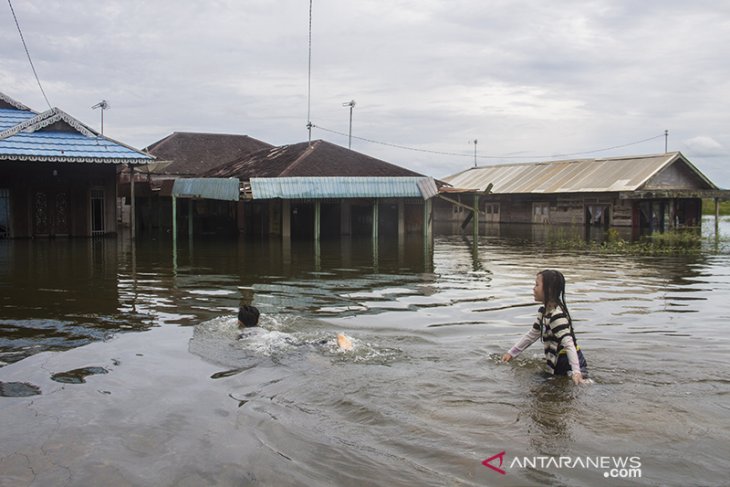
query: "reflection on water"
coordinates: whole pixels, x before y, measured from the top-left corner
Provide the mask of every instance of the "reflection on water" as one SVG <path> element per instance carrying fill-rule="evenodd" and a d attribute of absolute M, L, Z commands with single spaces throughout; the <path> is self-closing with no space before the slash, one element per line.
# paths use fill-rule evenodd
<path fill-rule="evenodd" d="M 170 486 L 183 477 L 168 477 L 170 470 L 217 485 L 236 485 L 247 479 L 270 485 L 492 485 L 607 485 L 601 471 L 514 469 L 502 480 L 480 462 L 504 450 L 507 457 L 545 455 L 589 456 L 640 455 L 646 482 L 657 484 L 722 484 L 728 466 L 727 398 L 730 393 L 730 339 L 722 331 L 730 315 L 730 252 L 707 238 L 702 251 L 687 255 L 644 256 L 570 251 L 548 247 L 532 226 L 514 226 L 484 235 L 438 235 L 430 247 L 418 239 L 402 243 L 361 240 L 283 243 L 276 241 L 179 241 L 175 257 L 169 241 L 96 240 L 92 241 L 0 241 L 0 356 L 12 378 L 0 375 L 0 396 L 55 398 L 28 378 L 32 371 L 69 385 L 65 397 L 104 384 L 98 391 L 114 400 L 113 407 L 100 400 L 83 401 L 84 414 L 108 428 L 105 433 L 83 430 L 92 445 L 116 428 L 131 440 L 105 442 L 104 461 L 69 439 L 79 431 L 59 429 L 59 419 L 50 416 L 57 440 L 76 447 L 74 458 L 87 458 L 96 466 L 83 472 L 95 481 L 105 478 L 99 465 L 112 465 L 133 479 L 131 467 L 153 471 L 147 482 Z M 537 308 L 531 298 L 535 272 L 547 267 L 562 269 L 568 278 L 567 302 L 595 384 L 576 388 L 567 379 L 546 377 L 539 343 L 506 365 L 498 357 L 530 328 Z M 42 366 L 40 372 L 23 369 L 41 351 L 71 349 L 91 341 L 109 347 L 83 348 L 93 359 L 69 367 Z M 262 309 L 261 334 L 240 339 L 234 315 L 239 305 L 252 303 Z M 344 331 L 356 344 L 350 352 L 337 349 L 334 336 Z M 188 373 L 202 362 L 210 366 L 202 383 L 191 383 Z M 117 335 L 141 338 L 129 351 L 122 340 L 101 342 Z M 161 457 L 178 459 L 167 469 L 151 468 Z M 33 440 L 23 434 L 7 434 L 9 445 Z M 43 457 L 45 464 L 67 465 L 68 459 Z M 171 347 L 185 353 L 173 366 Z M 26 458 L 39 473 L 43 468 L 30 453 Z M 189 330 L 184 340 L 167 330 Z M 150 430 L 164 440 L 151 446 Z M 147 360 L 151 365 L 141 371 L 134 366 Z M 200 392 L 191 401 L 186 388 Z M 230 444 L 240 445 L 232 459 Z"/>

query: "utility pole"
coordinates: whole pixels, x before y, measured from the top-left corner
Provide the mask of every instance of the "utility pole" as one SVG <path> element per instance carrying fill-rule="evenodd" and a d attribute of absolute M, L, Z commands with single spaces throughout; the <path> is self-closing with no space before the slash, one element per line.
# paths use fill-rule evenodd
<path fill-rule="evenodd" d="M 476 139 L 473 140 L 474 148 L 474 166 L 476 169 L 477 165 L 477 146 L 478 140 Z"/>
<path fill-rule="evenodd" d="M 668 151 L 668 130 L 665 130 L 665 153 L 669 152 Z"/>
<path fill-rule="evenodd" d="M 351 100 L 351 101 L 343 103 L 342 106 L 344 107 L 348 107 L 350 108 L 349 115 L 349 128 L 348 145 L 348 149 L 351 149 L 352 129 L 352 125 L 353 109 L 356 104 L 355 100 Z"/>
<path fill-rule="evenodd" d="M 101 135 L 105 134 L 104 133 L 104 110 L 108 109 L 110 108 L 109 104 L 105 99 L 90 108 L 95 109 L 100 108 L 101 112 Z"/>

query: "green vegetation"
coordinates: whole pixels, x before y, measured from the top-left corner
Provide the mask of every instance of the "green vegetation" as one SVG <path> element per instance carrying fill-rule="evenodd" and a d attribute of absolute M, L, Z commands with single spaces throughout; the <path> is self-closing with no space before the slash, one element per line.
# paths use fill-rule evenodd
<path fill-rule="evenodd" d="M 715 215 L 715 204 L 714 199 L 704 199 L 702 202 L 702 214 L 707 215 Z M 730 215 L 730 201 L 720 201 L 720 215 Z"/>
<path fill-rule="evenodd" d="M 570 250 L 604 253 L 615 253 L 637 255 L 671 255 L 696 254 L 701 252 L 704 240 L 698 229 L 690 229 L 674 230 L 662 233 L 657 232 L 651 235 L 647 235 L 634 242 L 622 238 L 617 230 L 612 228 L 607 231 L 605 241 L 585 241 L 578 232 L 566 232 L 562 229 L 558 229 L 549 235 L 545 245 L 553 249 Z"/>

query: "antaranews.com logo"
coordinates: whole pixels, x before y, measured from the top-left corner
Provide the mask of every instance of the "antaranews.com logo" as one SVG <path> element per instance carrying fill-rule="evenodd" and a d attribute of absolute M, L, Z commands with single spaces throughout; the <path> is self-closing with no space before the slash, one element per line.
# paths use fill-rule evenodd
<path fill-rule="evenodd" d="M 631 478 L 641 478 L 642 474 L 640 457 L 636 456 L 556 456 L 515 457 L 508 463 L 506 459 L 506 451 L 503 451 L 484 460 L 482 464 L 500 475 L 505 475 L 509 472 L 505 469 L 525 468 L 542 469 L 594 469 L 603 472 L 603 477 L 620 479 Z"/>

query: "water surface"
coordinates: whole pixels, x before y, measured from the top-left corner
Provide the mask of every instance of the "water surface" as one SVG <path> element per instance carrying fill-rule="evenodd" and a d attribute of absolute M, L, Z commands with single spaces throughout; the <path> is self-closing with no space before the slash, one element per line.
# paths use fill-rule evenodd
<path fill-rule="evenodd" d="M 374 250 L 369 240 L 313 243 L 182 241 L 173 255 L 170 241 L 85 240 L 0 242 L 0 359 L 7 364 L 0 369 L 0 414 L 6 427 L 0 452 L 1 485 L 45 485 L 63 480 L 67 485 L 649 485 L 723 485 L 730 462 L 728 415 L 730 407 L 730 338 L 724 333 L 730 314 L 730 253 L 709 238 L 700 251 L 685 255 L 644 256 L 557 250 L 530 233 L 506 229 L 477 238 L 458 235 L 437 236 L 431 248 L 418 239 L 404 243 L 383 242 Z M 538 307 L 531 299 L 535 272 L 546 267 L 562 269 L 568 280 L 567 299 L 594 384 L 582 388 L 544 375 L 539 343 L 508 365 L 498 359 L 531 325 Z M 607 469 L 549 466 L 541 468 L 513 466 L 514 459 L 559 458 L 639 458 L 641 478 L 609 478 Z M 236 308 L 249 301 L 262 310 L 262 333 L 239 341 L 234 318 Z M 503 452 L 505 476 L 483 465 L 481 461 Z M 343 353 L 333 342 L 337 331 L 352 337 L 355 349 Z"/>

